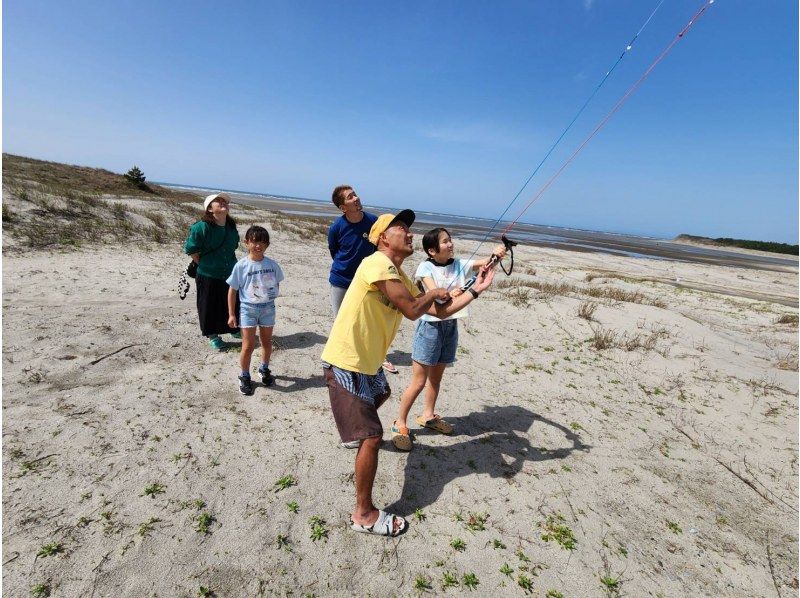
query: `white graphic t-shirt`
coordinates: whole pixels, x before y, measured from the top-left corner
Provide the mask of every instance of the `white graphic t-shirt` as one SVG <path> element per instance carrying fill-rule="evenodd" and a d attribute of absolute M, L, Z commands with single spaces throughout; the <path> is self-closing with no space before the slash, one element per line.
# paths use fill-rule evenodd
<path fill-rule="evenodd" d="M 252 261 L 249 256 L 245 256 L 235 264 L 230 276 L 226 282 L 232 288 L 239 291 L 240 302 L 251 304 L 261 304 L 273 301 L 279 294 L 279 283 L 285 278 L 282 269 L 275 261 L 265 256 L 261 261 Z"/>
<path fill-rule="evenodd" d="M 415 274 L 415 283 L 425 277 L 433 278 L 436 288 L 447 288 L 452 291 L 464 285 L 466 281 L 473 273 L 472 268 L 475 260 L 468 260 L 456 259 L 446 265 L 440 265 L 428 260 L 421 263 L 418 267 Z M 451 316 L 446 320 L 455 319 L 467 316 L 468 309 L 464 308 Z M 420 318 L 426 321 L 442 321 L 438 318 L 424 313 Z"/>

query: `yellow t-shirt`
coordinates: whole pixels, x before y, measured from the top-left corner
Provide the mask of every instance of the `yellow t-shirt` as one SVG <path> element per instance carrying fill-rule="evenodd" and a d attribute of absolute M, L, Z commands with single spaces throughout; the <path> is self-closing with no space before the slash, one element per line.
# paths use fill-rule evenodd
<path fill-rule="evenodd" d="M 323 361 L 342 369 L 370 375 L 377 374 L 396 335 L 403 317 L 402 313 L 378 290 L 374 283 L 383 280 L 401 280 L 413 297 L 421 293 L 402 270 L 396 267 L 386 255 L 380 252 L 376 252 L 361 262 L 345 295 L 321 357 Z"/>

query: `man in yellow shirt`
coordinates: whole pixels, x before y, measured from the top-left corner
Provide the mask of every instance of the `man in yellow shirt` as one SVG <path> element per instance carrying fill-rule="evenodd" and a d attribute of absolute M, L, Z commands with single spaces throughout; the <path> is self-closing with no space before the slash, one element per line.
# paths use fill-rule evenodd
<path fill-rule="evenodd" d="M 483 269 L 471 289 L 455 298 L 451 297 L 448 290 L 439 288 L 421 294 L 401 268 L 403 261 L 413 253 L 413 236 L 409 229 L 416 217 L 412 210 L 403 210 L 397 214 L 380 215 L 369 231 L 369 241 L 378 247 L 376 252 L 361 262 L 347 291 L 322 354 L 323 366 L 333 414 L 342 442 L 361 441 L 355 460 L 356 505 L 351 515 L 351 526 L 355 531 L 395 537 L 406 530 L 408 524 L 404 518 L 376 509 L 372 501 L 372 492 L 383 429 L 377 411 L 391 394 L 381 365 L 404 317 L 414 321 L 426 312 L 443 320 L 468 305 L 493 281 L 494 271 L 488 268 Z"/>

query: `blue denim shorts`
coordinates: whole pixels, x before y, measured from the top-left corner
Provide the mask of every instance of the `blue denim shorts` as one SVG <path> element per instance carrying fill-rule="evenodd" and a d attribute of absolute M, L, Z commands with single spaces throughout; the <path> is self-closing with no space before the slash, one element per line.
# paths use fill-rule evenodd
<path fill-rule="evenodd" d="M 455 361 L 456 351 L 458 343 L 458 328 L 456 319 L 441 321 L 427 321 L 420 319 L 416 325 L 413 338 L 412 359 L 423 365 L 451 364 Z"/>
<path fill-rule="evenodd" d="M 239 324 L 240 328 L 265 327 L 274 327 L 276 318 L 276 310 L 274 301 L 258 304 L 240 303 L 240 319 Z"/>

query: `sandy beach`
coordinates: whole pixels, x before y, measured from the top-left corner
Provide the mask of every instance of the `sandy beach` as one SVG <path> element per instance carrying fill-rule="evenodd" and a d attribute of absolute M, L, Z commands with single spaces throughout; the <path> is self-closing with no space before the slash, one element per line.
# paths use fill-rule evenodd
<path fill-rule="evenodd" d="M 104 194 L 91 201 L 60 196 L 17 173 L 14 184 L 4 181 L 3 200 L 15 211 L 3 225 L 3 595 L 28 597 L 38 584 L 57 596 L 250 596 L 389 596 L 444 595 L 570 597 L 613 596 L 792 596 L 798 589 L 798 269 L 783 272 L 519 246 L 513 277 L 499 275 L 462 324 L 457 364 L 446 373 L 438 407 L 457 430 L 450 438 L 417 429 L 412 453 L 394 451 L 387 432 L 410 374 L 412 322 L 404 321 L 390 354 L 400 373 L 389 378 L 394 395 L 381 412 L 386 433 L 375 486 L 376 502 L 409 518 L 410 530 L 397 539 L 357 535 L 346 525 L 353 500 L 353 452 L 339 447 L 319 360 L 330 326 L 327 276 L 330 260 L 320 223 L 235 204 L 241 234 L 254 221 L 267 226 L 273 238 L 268 253 L 287 274 L 279 298 L 272 367 L 278 383 L 244 398 L 237 389 L 236 341 L 228 353 L 213 353 L 197 329 L 194 288 L 184 302 L 177 297 L 177 280 L 186 260 L 178 236 L 159 242 L 143 236 L 31 248 L 21 230 L 37 218 L 84 210 L 137 231 L 191 223 L 191 199 Z M 419 236 L 404 269 L 413 273 L 422 255 Z M 476 243 L 455 238 L 457 254 L 470 254 Z"/>

